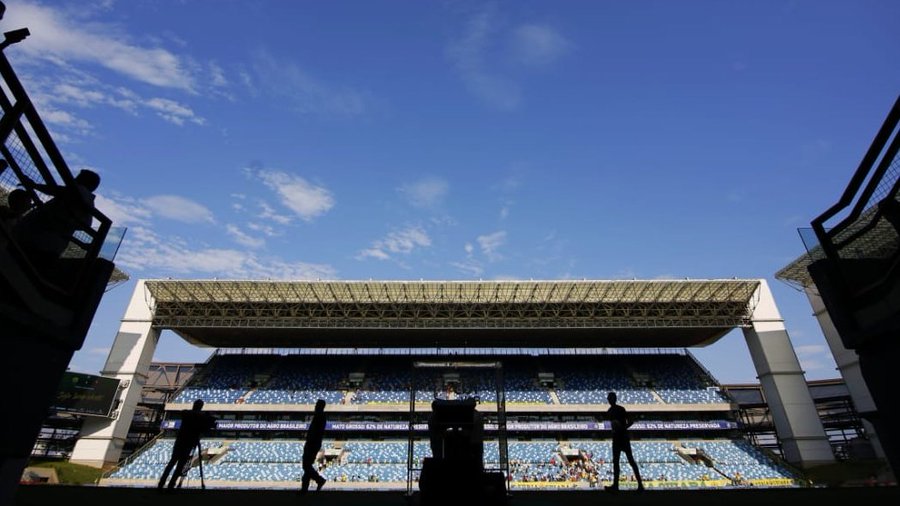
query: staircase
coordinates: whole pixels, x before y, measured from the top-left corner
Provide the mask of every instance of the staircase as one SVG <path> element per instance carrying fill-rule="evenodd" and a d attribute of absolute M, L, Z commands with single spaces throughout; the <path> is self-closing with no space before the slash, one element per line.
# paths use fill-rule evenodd
<path fill-rule="evenodd" d="M 895 383 L 897 359 L 900 355 L 900 156 L 900 97 L 898 97 L 839 201 L 811 222 L 814 237 L 806 238 L 811 263 L 808 268 L 817 295 L 821 298 L 845 348 L 856 351 L 859 368 L 876 408 L 868 413 L 860 413 L 874 425 L 890 466 L 900 470 L 900 438 L 896 437 L 896 427 L 900 426 L 900 393 Z"/>

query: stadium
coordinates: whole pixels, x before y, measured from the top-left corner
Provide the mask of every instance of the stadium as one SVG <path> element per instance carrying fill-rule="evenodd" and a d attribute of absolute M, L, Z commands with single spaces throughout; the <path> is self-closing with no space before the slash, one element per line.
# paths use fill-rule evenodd
<path fill-rule="evenodd" d="M 632 429 L 635 455 L 647 488 L 806 487 L 801 469 L 833 461 L 833 455 L 782 322 L 764 279 L 659 281 L 312 281 L 308 282 L 139 280 L 102 374 L 122 381 L 117 417 L 87 419 L 70 460 L 93 465 L 119 464 L 101 480 L 101 486 L 154 487 L 168 458 L 180 411 L 199 398 L 218 421 L 215 433 L 204 439 L 202 455 L 206 486 L 225 488 L 297 488 L 305 426 L 317 398 L 328 401 L 326 440 L 317 462 L 332 490 L 414 490 L 423 459 L 430 456 L 426 420 L 432 400 L 474 398 L 485 417 L 484 467 L 505 472 L 510 490 L 598 489 L 611 482 L 612 466 L 606 392 L 617 391 L 621 403 L 639 419 Z M 735 404 L 688 349 L 711 344 L 736 327 L 742 329 L 767 398 L 781 401 L 772 409 L 784 457 L 751 445 L 735 417 Z M 167 404 L 161 435 L 118 462 L 161 330 L 170 329 L 190 343 L 219 349 Z M 624 488 L 636 486 L 629 466 L 622 466 Z M 199 486 L 199 466 L 193 467 L 184 486 Z"/>
<path fill-rule="evenodd" d="M 471 406 L 476 420 L 457 434 L 477 449 L 477 470 L 500 480 L 491 484 L 495 504 L 514 497 L 518 504 L 593 504 L 607 485 L 620 482 L 626 494 L 601 496 L 620 503 L 758 504 L 767 501 L 897 502 L 897 486 L 819 487 L 809 478 L 813 471 L 862 454 L 897 468 L 898 453 L 894 366 L 900 317 L 898 170 L 900 104 L 898 100 L 840 202 L 814 221 L 805 254 L 775 275 L 806 293 L 837 363 L 842 379 L 808 384 L 766 279 L 544 280 L 353 280 L 138 279 L 100 376 L 68 372 L 74 353 L 82 348 L 103 293 L 130 278 L 113 263 L 125 232 L 94 205 L 66 162 L 3 51 L 31 35 L 27 27 L 5 32 L 0 47 L 0 199 L 5 217 L 0 232 L 0 314 L 4 329 L 2 362 L 5 414 L 0 435 L 0 504 L 155 504 L 162 499 L 155 489 L 186 411 L 199 399 L 216 422 L 192 456 L 180 489 L 163 503 L 295 504 L 314 404 L 327 402 L 325 440 L 314 464 L 327 479 L 326 489 L 305 499 L 333 504 L 396 504 L 400 493 L 408 504 L 445 503 L 434 491 L 434 462 L 452 450 L 434 434 L 449 407 Z M 691 350 L 711 346 L 738 328 L 743 335 L 759 384 L 722 385 Z M 631 468 L 623 462 L 619 476 L 613 476 L 609 391 L 638 420 L 628 431 L 647 494 L 641 494 Z M 43 457 L 102 470 L 102 478 L 56 487 L 31 486 L 42 482 L 31 458 Z M 161 364 L 152 362 L 162 332 L 169 331 L 192 345 L 215 350 L 204 364 Z M 63 224 L 68 226 L 49 257 L 36 238 Z M 463 489 L 473 476 L 447 466 L 441 483 Z M 56 207 L 58 214 L 29 230 L 19 224 Z M 859 201 L 837 227 L 824 226 L 858 195 Z M 169 371 L 189 378 L 154 390 Z M 147 395 L 159 393 L 157 411 L 146 402 Z"/>

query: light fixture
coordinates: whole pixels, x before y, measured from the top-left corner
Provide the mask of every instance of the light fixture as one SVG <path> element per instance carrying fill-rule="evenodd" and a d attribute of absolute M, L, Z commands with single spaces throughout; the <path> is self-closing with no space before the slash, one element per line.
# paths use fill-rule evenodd
<path fill-rule="evenodd" d="M 4 33 L 4 40 L 0 44 L 0 51 L 11 45 L 15 44 L 22 41 L 30 35 L 30 32 L 27 27 L 14 30 L 10 31 Z"/>

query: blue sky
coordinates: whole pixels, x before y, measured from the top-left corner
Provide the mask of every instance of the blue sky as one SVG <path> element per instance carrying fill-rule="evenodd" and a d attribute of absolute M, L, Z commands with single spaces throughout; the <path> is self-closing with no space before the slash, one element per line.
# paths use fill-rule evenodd
<path fill-rule="evenodd" d="M 92 168 L 102 175 L 98 206 L 127 231 L 116 263 L 134 278 L 373 279 L 767 278 L 809 379 L 830 378 L 838 374 L 804 295 L 774 279 L 774 273 L 805 251 L 796 231 L 837 200 L 900 90 L 899 1 L 492 2 L 355 2 L 87 0 L 46 2 L 8 0 L 2 31 L 28 26 L 32 37 L 5 50 L 72 168 Z M 72 369 L 95 374 L 102 366 L 134 286 L 133 281 L 107 292 Z M 739 331 L 696 353 L 721 382 L 751 382 L 756 377 Z M 167 331 L 155 356 L 157 360 L 203 360 L 209 351 L 191 348 Z"/>

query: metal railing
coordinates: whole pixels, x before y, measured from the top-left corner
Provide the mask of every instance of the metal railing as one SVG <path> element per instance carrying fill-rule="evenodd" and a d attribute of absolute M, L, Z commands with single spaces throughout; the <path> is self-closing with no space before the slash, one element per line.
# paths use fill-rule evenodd
<path fill-rule="evenodd" d="M 900 204 L 896 199 L 900 189 L 900 159 L 897 154 L 900 149 L 900 97 L 898 97 L 839 201 L 811 222 L 821 253 L 830 260 L 847 260 L 874 259 L 891 260 L 898 253 L 897 215 Z M 827 223 L 839 219 L 837 224 Z M 805 238 L 805 242 L 814 242 Z"/>
<path fill-rule="evenodd" d="M 5 197 L 18 187 L 27 193 L 35 207 L 29 213 L 38 209 L 49 201 L 49 196 L 39 189 L 46 187 L 57 188 L 63 191 L 77 188 L 75 178 L 2 49 L 0 49 L 0 107 L 0 196 Z M 62 279 L 35 261 L 18 243 L 16 235 L 5 227 L 0 233 L 5 239 L 9 253 L 34 284 L 53 294 L 69 296 L 79 293 L 94 260 L 98 258 L 113 259 L 124 234 L 124 228 L 113 230 L 112 220 L 91 205 L 89 209 L 70 209 L 74 213 L 79 213 L 90 217 L 91 225 L 74 233 L 66 250 L 62 252 L 60 259 L 79 259 L 65 267 L 66 276 Z M 83 206 L 88 205 L 73 199 L 72 205 Z M 69 219 L 64 215 L 58 219 Z"/>

